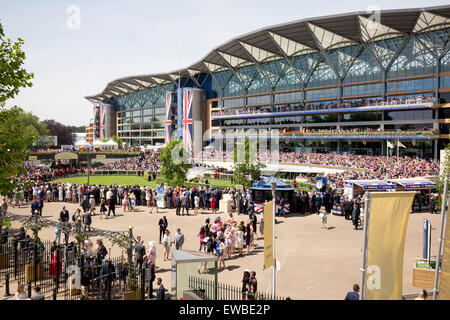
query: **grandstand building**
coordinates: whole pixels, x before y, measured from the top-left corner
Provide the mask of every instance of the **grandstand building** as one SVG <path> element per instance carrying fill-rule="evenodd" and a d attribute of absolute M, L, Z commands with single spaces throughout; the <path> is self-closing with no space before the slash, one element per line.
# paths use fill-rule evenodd
<path fill-rule="evenodd" d="M 245 136 L 256 138 L 255 133 L 248 130 L 268 130 L 258 134 L 271 139 L 270 130 L 280 130 L 279 147 L 283 151 L 328 152 L 386 155 L 389 150 L 394 153 L 438 159 L 438 152 L 449 142 L 450 126 L 450 5 L 418 9 L 391 10 L 373 14 L 361 12 L 307 19 L 264 28 L 235 38 L 215 48 L 201 60 L 185 68 L 166 73 L 125 77 L 110 82 L 100 94 L 85 97 L 95 105 L 95 130 L 101 138 L 108 138 L 115 134 L 131 145 L 151 145 L 164 144 L 174 138 L 183 139 L 186 149 L 192 150 L 202 146 L 202 135 L 210 142 L 232 137 L 239 139 Z"/>

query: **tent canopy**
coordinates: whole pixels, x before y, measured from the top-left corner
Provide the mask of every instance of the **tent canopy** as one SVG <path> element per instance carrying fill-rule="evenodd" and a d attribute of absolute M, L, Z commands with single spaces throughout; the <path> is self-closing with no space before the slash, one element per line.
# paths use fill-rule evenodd
<path fill-rule="evenodd" d="M 390 182 L 396 183 L 402 186 L 406 189 L 433 189 L 436 185 L 436 184 L 428 180 L 424 179 L 392 179 L 387 181 Z"/>
<path fill-rule="evenodd" d="M 393 190 L 397 189 L 395 183 L 391 182 L 387 182 L 382 180 L 348 180 L 343 184 L 346 186 L 352 186 L 348 184 L 353 184 L 359 186 L 363 188 L 363 190 Z"/>
<path fill-rule="evenodd" d="M 116 142 L 112 140 L 108 140 L 108 141 L 104 143 L 105 145 L 116 146 L 119 144 L 117 143 Z"/>
<path fill-rule="evenodd" d="M 265 179 L 254 184 L 250 189 L 253 190 L 263 190 L 270 191 L 271 189 L 272 182 L 275 182 L 277 187 L 276 190 L 279 191 L 292 191 L 297 189 L 291 187 L 290 185 L 283 181 L 275 177 L 272 176 Z"/>
<path fill-rule="evenodd" d="M 93 142 L 93 145 L 96 146 L 104 146 L 105 144 L 105 143 L 99 140 L 97 140 Z"/>

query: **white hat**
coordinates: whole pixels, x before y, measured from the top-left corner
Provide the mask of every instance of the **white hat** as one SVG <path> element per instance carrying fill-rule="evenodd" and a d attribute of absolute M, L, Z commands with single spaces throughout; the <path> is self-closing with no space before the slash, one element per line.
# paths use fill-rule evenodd
<path fill-rule="evenodd" d="M 244 269 L 244 272 L 250 272 L 248 273 L 252 272 L 248 269 Z"/>
<path fill-rule="evenodd" d="M 204 242 L 208 242 L 209 238 L 210 237 L 205 237 L 203 241 Z"/>

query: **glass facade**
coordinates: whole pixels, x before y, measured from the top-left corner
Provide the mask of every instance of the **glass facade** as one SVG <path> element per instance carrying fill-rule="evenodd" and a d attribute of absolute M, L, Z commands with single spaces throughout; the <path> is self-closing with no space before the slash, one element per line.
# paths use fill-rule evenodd
<path fill-rule="evenodd" d="M 241 48 L 234 47 L 217 49 L 231 52 L 221 55 L 227 63 L 216 60 L 202 61 L 209 71 L 198 72 L 196 78 L 208 79 L 201 84 L 186 76 L 182 77 L 182 84 L 206 89 L 208 99 L 219 98 L 211 105 L 218 114 L 239 114 L 280 112 L 278 107 L 287 112 L 318 105 L 322 108 L 332 104 L 350 103 L 369 99 L 378 100 L 426 95 L 450 100 L 450 93 L 439 93 L 438 89 L 450 88 L 450 74 L 441 74 L 450 72 L 450 54 L 448 38 L 450 25 L 447 20 L 437 19 L 441 23 L 428 22 L 413 26 L 408 34 L 380 24 L 375 31 L 371 30 L 363 17 L 359 17 L 360 42 L 354 41 L 355 35 L 348 39 L 331 31 L 308 22 L 308 32 L 317 45 L 305 44 L 291 40 L 288 45 L 282 43 L 281 38 L 268 30 L 268 39 L 261 41 L 270 52 L 249 44 L 239 41 Z M 215 119 L 213 112 L 211 123 L 212 127 L 239 129 L 260 126 L 267 128 L 280 128 L 293 131 L 308 128 L 337 128 L 354 129 L 352 123 L 369 122 L 360 129 L 369 128 L 401 130 L 408 127 L 402 122 L 412 121 L 410 129 L 425 128 L 430 129 L 439 128 L 438 117 L 434 117 L 434 111 L 424 106 L 422 110 L 357 112 L 283 116 L 250 117 L 224 120 Z M 119 137 L 133 138 L 134 143 L 164 141 L 165 92 L 177 90 L 177 81 L 165 83 L 120 96 L 114 101 L 117 109 Z M 382 147 L 374 144 L 358 145 L 357 149 L 365 150 L 371 147 L 381 152 Z M 266 46 L 269 41 L 273 42 L 273 50 Z M 308 148 L 326 148 L 323 146 L 308 146 Z M 231 57 L 232 50 L 239 57 Z M 339 150 L 347 150 L 344 143 Z M 428 144 L 422 151 L 430 150 Z M 335 142 L 330 142 L 331 149 Z"/>

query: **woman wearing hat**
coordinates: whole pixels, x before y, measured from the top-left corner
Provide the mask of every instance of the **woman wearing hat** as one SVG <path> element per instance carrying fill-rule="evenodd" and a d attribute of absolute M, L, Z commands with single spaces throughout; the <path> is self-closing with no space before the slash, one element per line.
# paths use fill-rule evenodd
<path fill-rule="evenodd" d="M 156 241 L 150 241 L 149 244 L 149 249 L 147 255 L 150 259 L 152 264 L 154 264 L 156 268 Z"/>

